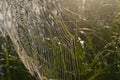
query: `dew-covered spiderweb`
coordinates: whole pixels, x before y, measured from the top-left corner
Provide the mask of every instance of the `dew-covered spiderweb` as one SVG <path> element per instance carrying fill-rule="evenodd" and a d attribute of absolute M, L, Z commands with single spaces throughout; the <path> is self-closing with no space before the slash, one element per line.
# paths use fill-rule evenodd
<path fill-rule="evenodd" d="M 85 16 L 88 14 L 84 14 L 85 10 L 85 1 L 87 0 L 1 0 L 0 3 L 0 26 L 1 24 L 0 31 L 1 31 L 3 35 L 9 35 L 9 36 L 13 43 L 20 58 L 23 62 L 25 66 L 29 71 L 36 79 L 37 80 L 51 79 L 56 80 L 80 80 L 80 73 L 82 65 L 82 57 L 85 53 L 81 51 L 84 47 L 83 43 L 85 42 L 81 40 L 81 39 L 79 35 L 80 33 L 84 33 L 84 30 L 89 30 L 88 27 L 84 28 L 84 26 L 82 21 L 86 21 L 87 17 L 89 20 L 89 17 Z M 78 48 L 79 44 L 80 45 L 82 46 Z M 92 20 L 93 22 L 96 18 Z M 79 53 L 83 53 L 84 54 L 79 54 Z M 77 23 L 81 21 L 81 23 Z M 93 0 L 88 0 L 91 1 Z M 78 53 L 75 52 L 77 51 Z"/>

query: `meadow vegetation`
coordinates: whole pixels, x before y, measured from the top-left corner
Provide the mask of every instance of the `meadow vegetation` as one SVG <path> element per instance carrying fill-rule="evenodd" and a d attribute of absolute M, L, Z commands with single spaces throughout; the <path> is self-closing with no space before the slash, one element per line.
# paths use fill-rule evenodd
<path fill-rule="evenodd" d="M 0 8 L 6 10 L 6 17 L 2 20 L 1 16 L 0 19 L 1 23 L 0 31 L 1 29 L 0 44 L 0 80 L 51 80 L 49 79 L 56 80 L 120 80 L 120 19 L 119 0 L 90 0 L 86 1 L 82 0 L 66 0 L 65 2 L 61 0 L 50 0 L 46 1 L 42 0 L 36 0 L 31 2 L 27 0 L 28 2 L 16 0 L 12 2 L 5 0 L 8 5 L 14 4 L 11 6 L 3 6 L 7 8 Z M 24 4 L 18 4 L 22 2 Z M 0 15 L 4 15 L 1 12 Z M 11 23 L 13 25 L 7 25 Z M 26 5 L 25 3 L 30 3 Z"/>

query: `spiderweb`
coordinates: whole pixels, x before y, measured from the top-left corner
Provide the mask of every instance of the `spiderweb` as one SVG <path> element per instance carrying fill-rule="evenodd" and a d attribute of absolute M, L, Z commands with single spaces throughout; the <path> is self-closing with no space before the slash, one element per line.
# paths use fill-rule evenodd
<path fill-rule="evenodd" d="M 59 80 L 79 80 L 80 78 L 80 63 L 76 60 L 82 61 L 82 55 L 78 53 L 77 55 L 76 51 L 76 47 L 75 43 L 79 40 L 81 40 L 80 37 L 78 39 L 78 30 L 80 31 L 82 28 L 81 29 L 77 26 L 76 21 L 77 23 L 76 19 L 80 18 L 83 19 L 84 17 L 84 13 L 82 12 L 76 12 L 70 11 L 68 6 L 66 6 L 68 0 L 64 1 L 65 0 L 1 0 L 0 3 L 0 11 L 1 9 L 0 18 L 1 22 L 2 22 L 0 30 L 1 30 L 3 34 L 8 34 L 11 39 L 17 51 L 19 56 L 28 70 L 29 70 L 32 75 L 35 76 L 36 80 L 52 79 Z M 75 0 L 75 2 L 80 1 L 81 1 L 83 7 L 84 1 L 82 0 Z M 69 11 L 69 14 L 64 14 Z M 83 9 L 81 6 L 81 11 L 83 11 Z M 82 14 L 80 15 L 76 14 L 78 13 Z M 78 44 L 81 45 L 81 43 Z M 69 17 L 64 17 L 67 16 Z"/>

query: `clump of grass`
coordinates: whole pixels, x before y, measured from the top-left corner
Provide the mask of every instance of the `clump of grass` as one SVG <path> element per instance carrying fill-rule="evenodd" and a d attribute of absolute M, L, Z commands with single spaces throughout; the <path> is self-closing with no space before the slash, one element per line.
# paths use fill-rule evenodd
<path fill-rule="evenodd" d="M 9 36 L 11 39 L 14 45 L 19 56 L 23 62 L 25 66 L 34 77 L 38 80 L 43 80 L 43 78 L 48 79 L 72 80 L 96 80 L 96 79 L 100 80 L 111 79 L 107 76 L 112 75 L 113 79 L 115 79 L 119 80 L 119 77 L 115 75 L 113 75 L 112 71 L 118 75 L 119 75 L 119 72 L 117 72 L 119 63 L 116 63 L 116 61 L 119 62 L 118 54 L 119 52 L 119 32 L 116 32 L 115 39 L 113 39 L 109 40 L 104 37 L 106 37 L 110 39 L 114 31 L 112 27 L 109 22 L 110 19 L 111 22 L 111 17 L 107 21 L 105 16 L 105 18 L 101 16 L 103 14 L 95 14 L 99 12 L 100 11 L 94 11 L 97 10 L 93 8 L 93 11 L 89 11 L 90 15 L 85 14 L 83 17 L 83 11 L 81 14 L 70 7 L 66 10 L 67 6 L 63 9 L 61 5 L 57 0 L 50 1 L 36 0 L 27 1 L 29 0 L 23 1 L 13 0 L 10 2 L 6 0 L 5 1 L 1 0 L 2 4 L 7 4 L 3 6 L 3 13 L 2 15 L 5 16 L 3 21 L 5 25 L 2 27 Z M 87 1 L 84 6 L 80 6 L 82 7 L 86 7 L 88 3 Z M 104 30 L 110 31 L 111 33 L 110 34 L 105 31 Z M 107 28 L 103 26 L 108 26 L 111 28 Z M 105 33 L 108 34 L 107 36 L 104 36 Z M 115 56 L 112 60 L 111 56 Z M 101 7 L 100 3 L 98 7 Z M 112 17 L 113 12 L 111 12 Z M 112 51 L 112 48 L 116 48 L 114 49 Z M 6 53 L 8 56 L 8 51 Z M 90 19 L 94 19 L 95 20 L 90 20 Z M 91 4 L 93 4 L 92 1 Z M 101 19 L 103 20 L 98 20 Z M 105 25 L 108 24 L 110 25 Z M 8 61 L 7 64 L 8 66 Z"/>

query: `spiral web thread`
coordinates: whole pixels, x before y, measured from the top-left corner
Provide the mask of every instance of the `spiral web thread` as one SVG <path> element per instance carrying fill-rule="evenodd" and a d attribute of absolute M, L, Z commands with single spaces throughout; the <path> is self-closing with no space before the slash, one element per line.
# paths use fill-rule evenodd
<path fill-rule="evenodd" d="M 75 43 L 79 40 L 80 40 L 80 37 L 78 38 L 77 31 L 79 28 L 76 23 L 76 19 L 70 18 L 71 21 L 71 19 L 75 22 L 69 23 L 71 22 L 64 22 L 65 18 L 63 12 L 67 12 L 66 11 L 70 12 L 70 14 L 76 18 L 77 17 L 85 18 L 84 17 L 79 15 L 75 12 L 71 12 L 68 7 L 68 9 L 63 7 L 67 4 L 62 0 L 1 0 L 0 3 L 0 19 L 2 24 L 0 29 L 4 35 L 8 34 L 12 41 L 17 51 L 19 56 L 23 62 L 25 66 L 30 72 L 37 80 L 49 79 L 66 80 L 80 80 L 80 71 L 79 67 L 80 63 L 75 60 L 79 59 L 80 60 L 78 56 L 82 57 L 82 54 L 77 54 L 76 51 L 76 47 Z M 78 1 L 82 1 L 81 11 L 83 10 L 82 5 L 83 7 L 84 1 L 82 0 L 75 0 L 76 2 Z M 76 35 L 78 39 L 78 40 L 76 40 Z M 68 26 L 70 25 L 68 24 L 72 25 L 74 26 Z M 83 12 L 81 12 L 82 16 Z M 69 18 L 66 19 L 69 20 Z M 71 15 L 66 15 L 69 16 Z"/>
<path fill-rule="evenodd" d="M 2 30 L 6 30 L 4 31 L 9 35 L 11 39 L 14 44 L 19 56 L 28 70 L 29 70 L 32 75 L 36 77 L 37 80 L 43 80 L 44 75 L 45 76 L 49 78 L 58 78 L 49 74 L 53 74 L 54 76 L 53 72 L 51 72 L 48 74 L 46 74 L 45 70 L 43 70 L 48 68 L 49 70 L 53 68 L 51 62 L 53 63 L 54 59 L 53 61 L 52 59 L 55 55 L 56 54 L 57 56 L 57 52 L 53 54 L 51 53 L 56 50 L 52 50 L 56 47 L 52 48 L 53 47 L 49 45 L 53 45 L 56 46 L 56 44 L 63 44 L 66 46 L 71 46 L 71 33 L 65 31 L 64 26 L 65 26 L 64 23 L 62 22 L 62 18 L 57 18 L 61 16 L 60 12 L 60 6 L 58 3 L 59 6 L 56 6 L 59 1 L 51 0 L 10 0 L 2 0 L 0 3 L 1 4 L 0 9 L 2 10 L 1 15 L 1 20 L 4 22 L 3 27 L 1 27 Z M 60 25 L 64 25 L 63 27 L 60 27 Z M 46 41 L 48 41 L 48 44 L 46 44 Z M 49 58 L 51 55 L 51 60 Z M 57 19 L 57 21 L 54 20 Z M 61 42 L 60 41 L 61 39 Z"/>

